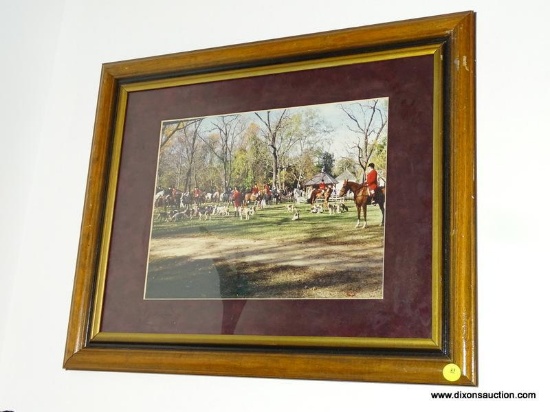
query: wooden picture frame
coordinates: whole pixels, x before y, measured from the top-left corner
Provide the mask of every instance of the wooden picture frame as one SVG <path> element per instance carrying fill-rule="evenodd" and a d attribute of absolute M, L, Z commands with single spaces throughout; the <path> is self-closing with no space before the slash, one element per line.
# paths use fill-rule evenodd
<path fill-rule="evenodd" d="M 107 64 L 103 64 L 64 364 L 65 369 L 412 383 L 477 385 L 476 276 L 475 99 L 475 15 L 472 11 L 453 14 Z M 152 192 L 155 180 L 160 122 L 170 119 L 326 103 L 389 95 L 389 138 L 392 143 L 388 189 L 384 281 L 384 297 L 376 301 L 276 299 L 250 302 L 245 322 L 242 300 L 222 299 L 211 301 L 141 302 L 152 214 Z M 239 330 L 230 322 L 244 321 Z"/>

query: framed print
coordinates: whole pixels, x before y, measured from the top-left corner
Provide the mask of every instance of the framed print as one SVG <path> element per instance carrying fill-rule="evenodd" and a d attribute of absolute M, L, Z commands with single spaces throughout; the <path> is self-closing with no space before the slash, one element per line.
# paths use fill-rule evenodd
<path fill-rule="evenodd" d="M 64 363 L 70 369 L 464 385 L 477 385 L 475 190 L 475 13 L 460 13 L 106 64 L 103 65 Z"/>

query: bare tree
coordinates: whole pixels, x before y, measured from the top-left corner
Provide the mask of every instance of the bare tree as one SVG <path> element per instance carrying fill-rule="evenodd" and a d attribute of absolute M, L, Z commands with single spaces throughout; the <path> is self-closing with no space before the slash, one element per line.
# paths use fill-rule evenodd
<path fill-rule="evenodd" d="M 209 136 L 200 136 L 201 140 L 205 143 L 215 157 L 219 160 L 222 167 L 222 174 L 221 179 L 224 190 L 226 190 L 231 186 L 232 180 L 232 165 L 234 158 L 234 149 L 242 137 L 246 129 L 246 125 L 242 120 L 241 115 L 226 115 L 215 118 L 212 122 L 212 127 L 209 131 Z"/>
<path fill-rule="evenodd" d="M 160 147 L 159 164 L 159 181 L 164 175 L 171 181 L 169 184 L 179 188 L 183 183 L 183 190 L 188 191 L 195 162 L 197 147 L 197 140 L 200 133 L 200 126 L 203 119 L 192 119 L 173 122 L 168 122 L 163 124 Z"/>
<path fill-rule="evenodd" d="M 273 111 L 269 110 L 264 112 L 255 112 L 256 117 L 261 121 L 260 129 L 261 127 L 260 135 L 269 148 L 272 158 L 272 167 L 273 185 L 280 183 L 279 174 L 281 170 L 281 162 L 290 152 L 293 147 L 300 139 L 302 135 L 301 126 L 302 119 L 299 113 L 293 114 L 287 109 Z"/>
<path fill-rule="evenodd" d="M 382 109 L 379 100 L 374 100 L 361 103 L 354 103 L 340 106 L 350 120 L 349 130 L 359 135 L 358 141 L 353 147 L 356 151 L 357 161 L 361 168 L 365 171 L 369 162 L 379 143 L 387 132 L 387 125 L 388 121 L 387 110 Z"/>
<path fill-rule="evenodd" d="M 301 125 L 294 156 L 294 170 L 297 172 L 296 179 L 300 187 L 306 177 L 314 172 L 316 158 L 319 156 L 328 144 L 327 137 L 333 130 L 320 116 L 318 111 L 313 109 L 306 109 L 301 114 Z"/>

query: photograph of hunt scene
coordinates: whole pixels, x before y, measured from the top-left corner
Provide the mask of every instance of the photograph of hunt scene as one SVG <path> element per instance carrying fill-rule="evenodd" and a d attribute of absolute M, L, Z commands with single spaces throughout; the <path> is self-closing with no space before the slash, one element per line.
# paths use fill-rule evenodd
<path fill-rule="evenodd" d="M 156 188 L 152 195 L 153 209 L 144 299 L 382 299 L 384 274 L 384 231 L 387 179 L 388 119 L 388 98 L 374 99 L 165 121 L 161 123 Z"/>

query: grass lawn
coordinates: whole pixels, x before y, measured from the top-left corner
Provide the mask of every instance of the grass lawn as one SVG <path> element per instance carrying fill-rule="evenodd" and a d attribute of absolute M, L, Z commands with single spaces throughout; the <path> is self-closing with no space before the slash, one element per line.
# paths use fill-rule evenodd
<path fill-rule="evenodd" d="M 382 217 L 378 207 L 368 206 L 368 229 L 355 229 L 356 213 L 351 201 L 346 203 L 350 211 L 338 214 L 320 213 L 311 213 L 308 205 L 298 205 L 300 220 L 292 220 L 293 214 L 287 210 L 287 204 L 272 205 L 256 212 L 248 221 L 235 217 L 231 208 L 230 216 L 215 216 L 208 220 L 188 219 L 175 222 L 165 222 L 155 221 L 152 230 L 146 293 L 146 298 L 155 299 L 248 299 L 381 298 L 383 273 L 383 243 L 384 231 L 380 224 Z"/>

